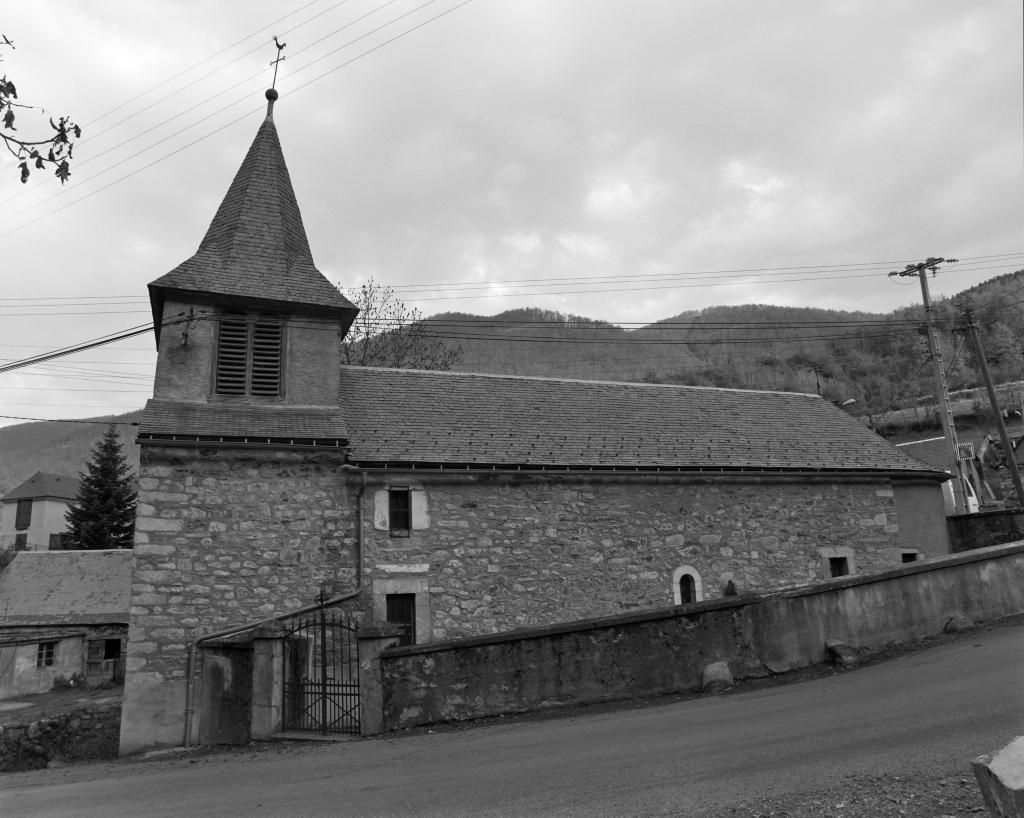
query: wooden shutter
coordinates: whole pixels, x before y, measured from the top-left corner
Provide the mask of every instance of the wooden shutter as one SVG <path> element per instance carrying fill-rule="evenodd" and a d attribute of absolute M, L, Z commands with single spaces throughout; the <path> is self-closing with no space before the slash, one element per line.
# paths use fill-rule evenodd
<path fill-rule="evenodd" d="M 280 395 L 282 347 L 282 325 L 280 317 L 273 315 L 259 315 L 255 323 L 253 333 L 252 354 L 251 394 L 255 396 L 276 396 Z"/>
<path fill-rule="evenodd" d="M 22 499 L 17 501 L 15 528 L 17 530 L 24 530 L 31 526 L 32 509 L 33 499 Z"/>
<path fill-rule="evenodd" d="M 246 395 L 246 377 L 248 358 L 248 327 L 245 315 L 240 313 L 223 312 L 220 317 L 216 369 L 216 383 L 215 390 L 218 394 L 233 395 Z"/>

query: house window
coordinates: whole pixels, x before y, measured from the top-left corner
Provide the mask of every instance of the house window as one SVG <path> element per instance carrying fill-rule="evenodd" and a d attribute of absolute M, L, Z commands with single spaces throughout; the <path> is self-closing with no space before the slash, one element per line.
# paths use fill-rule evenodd
<path fill-rule="evenodd" d="M 828 559 L 830 574 L 832 578 L 845 576 L 850 574 L 848 557 L 843 556 L 838 557 L 829 557 Z"/>
<path fill-rule="evenodd" d="M 48 641 L 39 643 L 37 647 L 37 668 L 52 667 L 55 663 L 58 641 Z"/>
<path fill-rule="evenodd" d="M 31 524 L 32 508 L 33 501 L 30 499 L 22 499 L 17 501 L 15 525 L 15 530 L 23 530 L 29 528 Z"/>
<path fill-rule="evenodd" d="M 14 546 L 14 551 L 24 551 L 28 550 L 27 535 L 28 534 L 20 533 L 15 535 Z"/>
<path fill-rule="evenodd" d="M 386 594 L 386 621 L 399 626 L 401 632 L 399 638 L 398 646 L 410 645 L 415 644 L 416 638 L 416 595 L 412 593 Z"/>
<path fill-rule="evenodd" d="M 390 487 L 388 494 L 388 510 L 389 530 L 391 537 L 409 537 L 411 528 L 411 490 L 407 487 Z"/>
<path fill-rule="evenodd" d="M 695 603 L 703 600 L 702 580 L 698 572 L 692 566 L 684 565 L 674 570 L 672 577 L 672 587 L 674 604 L 678 605 Z"/>
<path fill-rule="evenodd" d="M 269 314 L 250 314 L 234 311 L 220 313 L 215 371 L 215 391 L 217 395 L 233 396 L 277 397 L 281 395 L 283 335 L 283 324 L 280 316 Z"/>
<path fill-rule="evenodd" d="M 901 552 L 901 560 L 903 564 L 917 562 L 920 558 L 920 552 L 913 550 L 905 550 Z"/>

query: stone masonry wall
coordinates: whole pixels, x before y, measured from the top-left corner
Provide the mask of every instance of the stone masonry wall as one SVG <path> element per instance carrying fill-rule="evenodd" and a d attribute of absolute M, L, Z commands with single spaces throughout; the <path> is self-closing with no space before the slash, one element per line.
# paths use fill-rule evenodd
<path fill-rule="evenodd" d="M 355 525 L 340 454 L 328 452 L 173 448 L 146 446 L 142 450 L 127 666 L 127 673 L 184 679 L 186 653 L 191 640 L 205 633 L 284 613 L 314 602 L 323 582 L 331 595 L 355 586 L 354 550 Z"/>
<path fill-rule="evenodd" d="M 11 724 L 0 726 L 0 772 L 5 772 L 43 768 L 55 762 L 106 760 L 116 758 L 121 714 L 119 696 L 113 696 L 108 700 L 98 701 L 63 713 L 22 724 Z"/>
<path fill-rule="evenodd" d="M 901 564 L 893 490 L 888 482 L 799 478 L 626 476 L 591 477 L 506 475 L 438 476 L 412 472 L 371 476 L 370 489 L 380 490 L 392 484 L 423 488 L 430 523 L 405 538 L 393 537 L 379 526 L 366 532 L 367 569 L 375 585 L 425 574 L 429 582 L 431 632 L 419 637 L 427 641 L 673 605 L 673 570 L 686 565 L 698 571 L 706 600 L 720 597 L 730 579 L 739 593 L 760 591 L 829 577 L 827 560 L 820 549 L 849 549 L 856 572 L 879 570 Z"/>
<path fill-rule="evenodd" d="M 380 685 L 379 713 L 364 715 L 379 731 L 444 721 L 487 717 L 507 713 L 700 689 L 703 668 L 716 661 L 727 662 L 735 678 L 757 677 L 823 662 L 827 657 L 826 641 L 833 637 L 857 649 L 909 642 L 940 633 L 951 618 L 963 615 L 978 623 L 1022 612 L 1024 605 L 1024 543 L 974 551 L 927 562 L 916 562 L 873 575 L 847 577 L 772 593 L 565 623 L 561 625 L 386 650 L 379 659 L 375 682 Z"/>

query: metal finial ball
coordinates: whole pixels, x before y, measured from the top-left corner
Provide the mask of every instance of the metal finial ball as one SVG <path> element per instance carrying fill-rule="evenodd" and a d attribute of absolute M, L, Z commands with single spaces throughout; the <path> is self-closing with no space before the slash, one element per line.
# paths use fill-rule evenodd
<path fill-rule="evenodd" d="M 272 88 L 266 90 L 265 95 L 266 99 L 272 102 L 277 100 L 279 96 L 278 92 Z"/>

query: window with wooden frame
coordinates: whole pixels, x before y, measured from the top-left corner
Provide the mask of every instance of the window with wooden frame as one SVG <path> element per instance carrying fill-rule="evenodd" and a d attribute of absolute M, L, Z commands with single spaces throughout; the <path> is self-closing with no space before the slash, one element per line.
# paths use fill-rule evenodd
<path fill-rule="evenodd" d="M 225 396 L 277 398 L 282 392 L 283 324 L 280 316 L 267 313 L 255 314 L 238 311 L 225 311 L 220 314 L 215 367 L 215 394 Z"/>
<path fill-rule="evenodd" d="M 409 537 L 412 525 L 411 502 L 411 491 L 409 487 L 390 487 L 388 493 L 388 510 L 389 530 L 391 537 Z"/>
<path fill-rule="evenodd" d="M 21 499 L 17 501 L 15 527 L 16 530 L 23 530 L 29 528 L 31 524 L 32 510 L 33 499 Z"/>
<path fill-rule="evenodd" d="M 56 641 L 38 642 L 37 651 L 37 668 L 50 667 L 55 665 L 58 642 Z"/>

